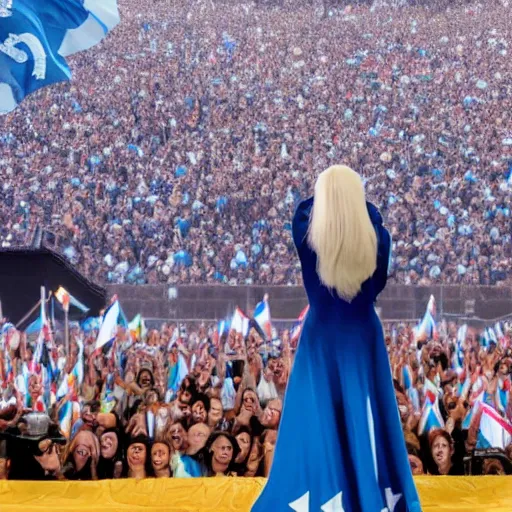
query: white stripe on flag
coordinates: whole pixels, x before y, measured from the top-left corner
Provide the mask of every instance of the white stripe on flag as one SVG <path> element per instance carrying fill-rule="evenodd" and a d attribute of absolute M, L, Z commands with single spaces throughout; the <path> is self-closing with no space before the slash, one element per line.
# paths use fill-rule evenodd
<path fill-rule="evenodd" d="M 119 302 L 115 301 L 105 314 L 98 335 L 95 348 L 96 350 L 102 348 L 106 344 L 114 339 L 116 334 L 120 309 Z"/>

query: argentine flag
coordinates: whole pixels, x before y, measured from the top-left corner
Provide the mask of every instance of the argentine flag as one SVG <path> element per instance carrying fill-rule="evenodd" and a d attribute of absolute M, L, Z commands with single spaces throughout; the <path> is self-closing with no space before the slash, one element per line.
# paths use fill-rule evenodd
<path fill-rule="evenodd" d="M 120 19 L 116 0 L 0 0 L 0 114 L 10 113 L 28 95 L 45 86 L 58 82 L 70 80 L 71 72 L 66 61 L 66 57 L 95 46 L 119 23 Z"/>

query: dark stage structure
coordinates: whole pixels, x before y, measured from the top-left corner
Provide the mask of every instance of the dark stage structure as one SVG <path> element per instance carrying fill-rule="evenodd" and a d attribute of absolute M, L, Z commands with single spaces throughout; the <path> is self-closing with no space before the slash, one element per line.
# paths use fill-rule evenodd
<path fill-rule="evenodd" d="M 106 290 L 92 282 L 78 272 L 63 256 L 41 244 L 35 244 L 31 247 L 0 249 L 0 298 L 3 316 L 16 326 L 38 302 L 41 296 L 40 287 L 45 286 L 47 298 L 50 291 L 54 293 L 62 286 L 74 297 L 89 308 L 86 316 L 97 316 L 106 303 Z M 69 320 L 79 320 L 83 318 L 83 312 L 70 308 Z"/>

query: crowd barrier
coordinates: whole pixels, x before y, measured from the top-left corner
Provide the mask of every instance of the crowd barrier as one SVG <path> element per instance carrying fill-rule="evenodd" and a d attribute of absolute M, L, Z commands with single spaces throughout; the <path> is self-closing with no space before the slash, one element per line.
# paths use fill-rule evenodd
<path fill-rule="evenodd" d="M 231 478 L 212 478 L 208 479 L 149 479 L 141 481 L 125 480 L 86 482 L 22 482 L 0 481 L 0 512 L 65 512 L 103 511 L 116 512 L 159 511 L 172 512 L 248 512 L 265 484 L 265 479 Z M 512 477 L 485 477 L 417 477 L 416 481 L 424 512 L 512 512 Z"/>
<path fill-rule="evenodd" d="M 307 303 L 307 298 L 303 287 L 295 286 L 255 286 L 195 285 L 170 287 L 166 285 L 112 285 L 107 287 L 107 295 L 111 296 L 117 294 L 127 316 L 132 319 L 138 312 L 145 318 L 153 318 L 163 320 L 182 320 L 187 322 L 223 319 L 238 306 L 250 315 L 257 303 L 268 293 L 272 319 L 295 320 Z M 467 286 L 451 285 L 411 286 L 395 284 L 390 281 L 377 301 L 384 320 L 402 319 L 414 322 L 423 317 L 430 295 L 435 297 L 438 314 L 442 317 L 451 318 L 464 318 L 466 322 L 477 327 L 484 321 L 488 323 L 512 315 L 512 286 Z"/>

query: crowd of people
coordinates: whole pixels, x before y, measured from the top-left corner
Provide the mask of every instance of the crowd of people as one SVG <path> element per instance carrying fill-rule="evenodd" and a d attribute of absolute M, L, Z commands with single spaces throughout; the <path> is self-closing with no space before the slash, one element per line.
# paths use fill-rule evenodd
<path fill-rule="evenodd" d="M 287 382 L 297 345 L 297 337 L 284 330 L 269 344 L 256 327 L 245 336 L 232 330 L 220 336 L 214 327 L 201 326 L 193 331 L 182 325 L 165 324 L 146 333 L 142 322 L 133 330 L 119 327 L 114 343 L 96 350 L 97 330 L 71 324 L 69 356 L 64 352 L 62 334 L 45 327 L 35 338 L 21 333 L 4 320 L 1 327 L 0 378 L 2 397 L 0 405 L 0 478 L 38 480 L 89 480 L 130 477 L 268 476 L 271 466 Z M 404 324 L 388 326 L 386 340 L 410 463 L 414 474 L 510 474 L 512 462 L 512 402 L 509 398 L 512 368 L 512 352 L 508 330 L 496 340 L 482 339 L 476 331 L 443 322 L 432 339 Z M 489 436 L 489 413 L 502 430 Z"/>
<path fill-rule="evenodd" d="M 381 209 L 395 241 L 392 279 L 401 283 L 508 284 L 511 257 L 509 200 L 512 164 L 510 121 L 511 76 L 509 48 L 511 33 L 509 8 L 497 2 L 436 9 L 408 6 L 397 9 L 382 2 L 320 12 L 313 1 L 281 2 L 279 8 L 250 2 L 119 0 L 122 22 L 102 45 L 72 58 L 73 82 L 46 88 L 25 101 L 13 114 L 0 119 L 0 246 L 24 245 L 40 223 L 62 252 L 87 275 L 103 283 L 159 283 L 300 284 L 301 277 L 290 234 L 291 215 L 299 199 L 311 194 L 315 175 L 333 163 L 345 162 L 365 177 L 368 195 Z"/>

